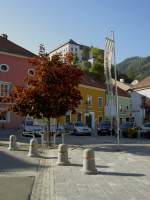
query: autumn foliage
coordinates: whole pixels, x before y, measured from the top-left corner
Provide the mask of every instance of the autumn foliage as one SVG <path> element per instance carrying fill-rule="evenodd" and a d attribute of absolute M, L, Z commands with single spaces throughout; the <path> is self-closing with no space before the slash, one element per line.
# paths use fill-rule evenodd
<path fill-rule="evenodd" d="M 57 118 L 62 116 L 66 114 L 66 112 L 70 110 L 70 111 L 74 112 L 78 106 L 82 98 L 80 92 L 78 88 L 78 84 L 80 83 L 82 76 L 82 72 L 71 64 L 71 56 L 67 55 L 64 61 L 62 61 L 61 57 L 58 55 L 53 56 L 51 61 L 48 56 L 41 55 L 29 61 L 35 68 L 35 76 L 29 76 L 25 79 L 24 83 L 25 87 L 15 87 L 13 92 L 16 104 L 13 106 L 13 110 L 17 113 L 22 114 L 24 117 L 28 114 L 36 118 L 41 118 L 42 116 L 49 119 L 52 118 Z"/>

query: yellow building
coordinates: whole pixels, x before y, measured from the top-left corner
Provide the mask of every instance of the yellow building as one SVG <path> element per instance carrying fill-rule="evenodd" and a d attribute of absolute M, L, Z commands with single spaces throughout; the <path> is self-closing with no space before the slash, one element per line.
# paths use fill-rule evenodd
<path fill-rule="evenodd" d="M 65 124 L 69 123 L 82 122 L 92 128 L 96 128 L 97 126 L 104 117 L 105 103 L 106 101 L 105 96 L 105 92 L 104 85 L 99 81 L 95 81 L 97 80 L 93 79 L 87 75 L 84 75 L 82 82 L 79 86 L 80 91 L 83 99 L 82 99 L 81 103 L 77 109 L 76 110 L 76 114 L 71 114 L 71 112 L 66 113 L 66 116 L 61 119 L 60 122 L 60 123 L 65 125 Z"/>

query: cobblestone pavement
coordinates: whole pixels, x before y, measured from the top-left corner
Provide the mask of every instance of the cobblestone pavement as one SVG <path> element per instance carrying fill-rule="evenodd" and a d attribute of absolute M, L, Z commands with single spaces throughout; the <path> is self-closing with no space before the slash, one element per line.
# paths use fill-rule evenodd
<path fill-rule="evenodd" d="M 150 200 L 150 157 L 150 145 L 148 140 L 142 141 L 140 145 L 138 140 L 133 141 L 128 140 L 127 144 L 121 145 L 119 151 L 117 146 L 113 144 L 98 144 L 98 142 L 86 144 L 86 140 L 91 138 L 82 138 L 82 143 L 82 145 L 73 145 L 73 141 L 69 148 L 69 159 L 72 165 L 68 166 L 56 166 L 57 156 L 57 148 L 48 150 L 47 159 L 41 159 L 40 164 L 34 184 L 31 199 L 32 200 L 102 200 Z M 95 150 L 96 166 L 98 170 L 98 175 L 86 175 L 82 173 L 82 158 L 83 150 L 88 147 L 91 147 Z M 76 142 L 81 139 L 80 137 L 74 139 Z M 81 144 L 81 140 L 77 142 Z M 97 141 L 99 138 L 93 140 Z"/>

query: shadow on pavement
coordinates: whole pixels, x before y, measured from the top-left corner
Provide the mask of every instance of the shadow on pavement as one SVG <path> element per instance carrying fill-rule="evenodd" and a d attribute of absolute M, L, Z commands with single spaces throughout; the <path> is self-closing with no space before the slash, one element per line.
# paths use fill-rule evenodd
<path fill-rule="evenodd" d="M 57 159 L 57 157 L 51 157 L 39 155 L 38 158 L 47 159 Z"/>
<path fill-rule="evenodd" d="M 130 173 L 126 173 L 116 172 L 101 172 L 99 170 L 97 174 L 102 175 L 115 176 L 126 176 L 137 177 L 141 177 L 146 175 L 144 174 Z"/>
<path fill-rule="evenodd" d="M 70 167 L 71 166 L 74 166 L 81 167 L 84 165 L 80 164 L 71 163 Z M 109 168 L 109 166 L 100 165 L 96 165 L 96 167 L 101 168 Z"/>
<path fill-rule="evenodd" d="M 17 171 L 22 169 L 26 170 L 31 169 L 36 170 L 38 168 L 39 164 L 38 160 L 34 160 L 35 163 L 31 163 L 33 162 L 33 158 L 31 162 L 31 158 L 26 158 L 29 160 L 24 160 L 21 158 L 16 157 L 5 152 L 1 151 L 0 152 L 0 160 L 1 162 L 0 167 L 0 171 Z M 15 155 L 15 152 L 14 153 Z"/>

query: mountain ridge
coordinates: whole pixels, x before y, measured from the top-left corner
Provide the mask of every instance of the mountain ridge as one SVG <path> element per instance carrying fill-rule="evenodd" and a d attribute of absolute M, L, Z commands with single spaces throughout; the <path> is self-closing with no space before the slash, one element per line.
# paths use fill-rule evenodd
<path fill-rule="evenodd" d="M 129 78 L 133 80 L 138 79 L 136 80 L 141 80 L 147 76 L 150 75 L 150 56 L 145 57 L 135 56 L 133 57 L 131 57 L 127 58 L 123 61 L 118 64 L 117 63 L 117 68 L 118 74 L 122 74 L 127 76 Z"/>

